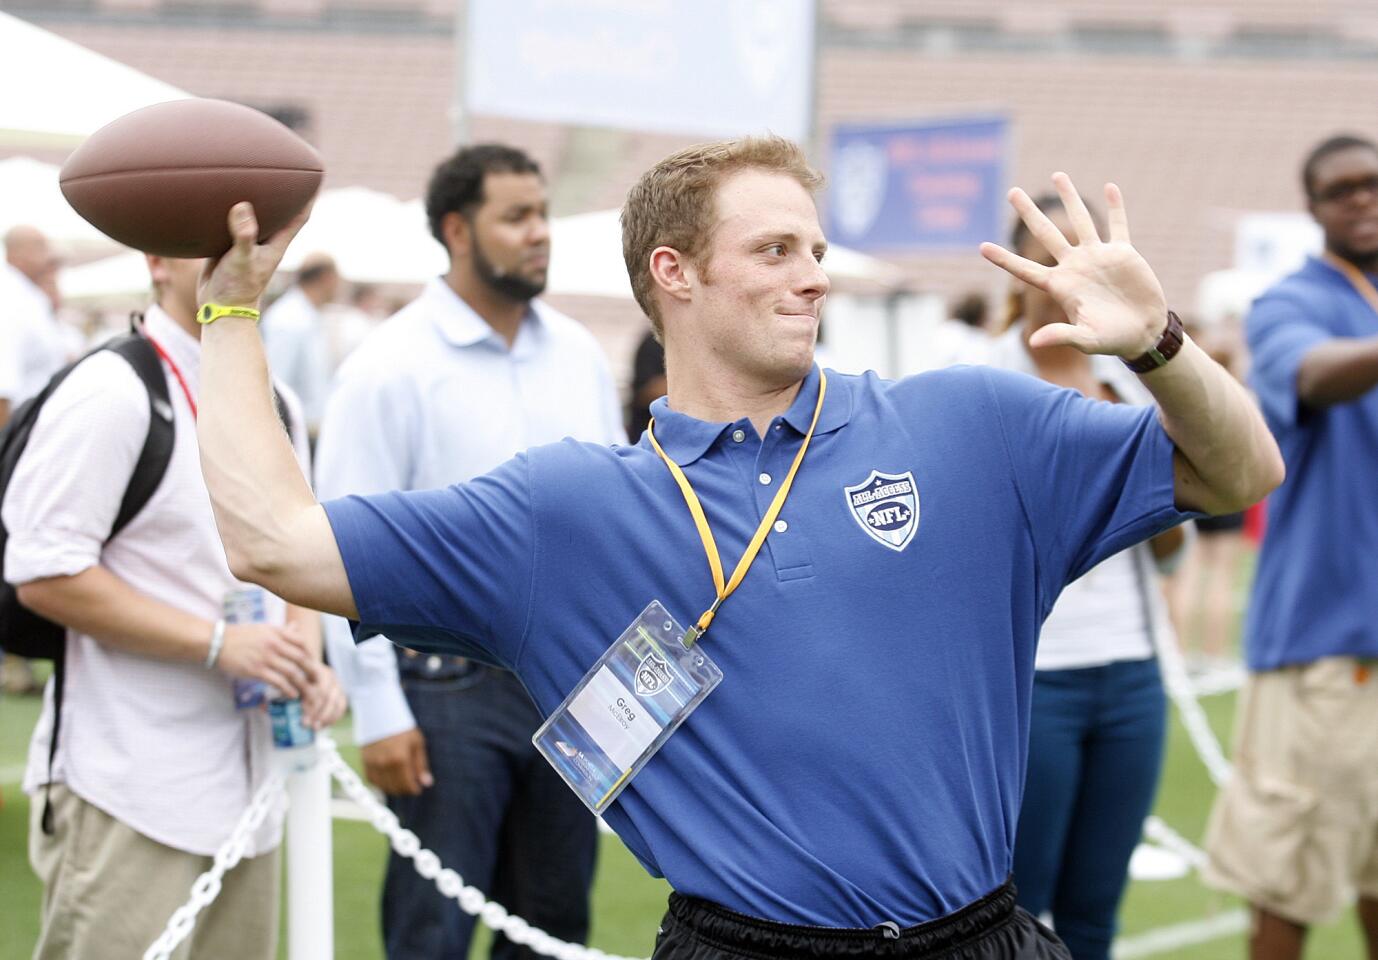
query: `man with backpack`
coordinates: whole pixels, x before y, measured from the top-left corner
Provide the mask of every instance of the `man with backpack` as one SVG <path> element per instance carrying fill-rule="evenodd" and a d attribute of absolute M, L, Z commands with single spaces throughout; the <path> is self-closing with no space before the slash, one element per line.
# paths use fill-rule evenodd
<path fill-rule="evenodd" d="M 236 710 L 233 678 L 263 680 L 290 696 L 301 696 L 307 724 L 325 727 L 344 711 L 343 693 L 321 658 L 318 616 L 263 594 L 267 623 L 226 624 L 220 613 L 227 593 L 242 588 L 226 565 L 199 468 L 196 420 L 200 351 L 195 289 L 202 262 L 148 257 L 157 302 L 132 335 L 81 360 L 29 406 L 16 411 L 5 444 L 5 484 L 0 509 L 5 534 L 4 575 L 23 607 L 66 628 L 55 676 L 32 740 L 23 787 L 33 798 L 28 852 L 46 893 L 36 958 L 140 956 L 164 928 L 268 774 L 272 748 L 268 718 L 260 709 Z M 200 917 L 191 939 L 190 957 L 269 958 L 275 956 L 281 804 L 250 839 L 244 862 L 226 876 L 223 891 Z M 284 401 L 298 459 L 306 463 L 300 406 L 289 394 Z M 8 644 L 21 615 L 8 596 L 0 626 Z M 11 455 L 24 429 L 28 433 L 17 460 Z M 130 518 L 130 496 L 145 500 Z"/>

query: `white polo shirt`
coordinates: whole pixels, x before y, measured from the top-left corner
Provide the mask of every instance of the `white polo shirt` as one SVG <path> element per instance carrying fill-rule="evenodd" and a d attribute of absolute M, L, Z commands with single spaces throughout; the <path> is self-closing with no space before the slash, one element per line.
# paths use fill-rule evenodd
<path fill-rule="evenodd" d="M 147 391 L 125 359 L 105 351 L 81 363 L 50 398 L 40 414 L 4 500 L 3 519 L 9 533 L 4 569 L 11 583 L 79 573 L 98 564 L 144 594 L 209 621 L 219 618 L 224 594 L 239 585 L 228 568 L 200 468 L 194 415 L 182 390 L 165 364 L 177 438 L 166 476 L 147 504 L 117 537 L 105 543 L 147 433 L 150 415 Z M 69 629 L 62 720 L 52 779 L 138 832 L 165 845 L 194 854 L 211 855 L 226 838 L 266 774 L 272 746 L 267 716 L 259 710 L 235 711 L 230 677 L 196 663 L 176 662 L 130 653 Z M 194 398 L 199 386 L 199 342 L 155 306 L 146 315 L 146 332 L 173 358 Z M 33 795 L 47 779 L 52 715 L 51 684 L 30 747 L 23 789 Z M 250 841 L 248 856 L 264 852 L 281 841 L 282 809 L 277 809 Z M 303 423 L 299 402 L 284 391 L 294 425 Z M 305 444 L 298 428 L 297 455 L 306 463 Z"/>
<path fill-rule="evenodd" d="M 417 298 L 374 330 L 341 366 L 328 402 L 316 452 L 316 486 L 319 499 L 403 489 L 429 489 L 466 481 L 489 471 L 529 447 L 569 437 L 599 443 L 624 443 L 626 438 L 616 390 L 601 347 L 582 324 L 534 300 L 511 348 L 442 278 L 432 279 Z M 326 619 L 331 661 L 350 695 L 358 743 L 369 743 L 416 726 L 399 683 L 393 646 L 380 636 L 355 647 L 346 621 L 331 617 Z"/>

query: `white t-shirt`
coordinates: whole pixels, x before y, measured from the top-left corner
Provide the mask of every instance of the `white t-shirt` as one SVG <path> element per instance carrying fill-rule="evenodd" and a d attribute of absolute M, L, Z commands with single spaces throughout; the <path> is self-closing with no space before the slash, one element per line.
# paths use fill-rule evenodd
<path fill-rule="evenodd" d="M 165 364 L 176 439 L 167 474 L 147 504 L 117 537 L 105 542 L 149 428 L 148 392 L 126 360 L 107 351 L 81 363 L 47 400 L 4 498 L 3 519 L 9 533 L 4 569 L 11 583 L 75 574 L 99 564 L 139 592 L 212 622 L 219 617 L 225 592 L 239 586 L 227 566 L 200 468 L 194 416 L 181 388 Z M 214 854 L 268 773 L 271 739 L 267 716 L 258 710 L 235 711 L 230 677 L 201 665 L 133 654 L 69 629 L 62 720 L 52 778 L 138 832 L 164 845 L 195 854 Z M 194 398 L 199 384 L 199 342 L 156 307 L 146 313 L 146 332 L 173 358 Z M 32 795 L 47 780 L 52 717 L 51 684 L 30 747 L 24 789 Z M 283 812 L 279 807 L 250 840 L 250 857 L 278 845 Z M 302 424 L 299 401 L 283 390 L 294 424 Z M 307 452 L 298 428 L 297 453 L 304 465 Z"/>
<path fill-rule="evenodd" d="M 40 391 L 52 375 L 71 359 L 69 343 L 46 295 L 21 272 L 8 263 L 0 262 L 0 312 L 4 317 L 0 332 L 3 337 L 3 353 L 8 355 L 0 364 L 0 395 L 16 406 Z"/>

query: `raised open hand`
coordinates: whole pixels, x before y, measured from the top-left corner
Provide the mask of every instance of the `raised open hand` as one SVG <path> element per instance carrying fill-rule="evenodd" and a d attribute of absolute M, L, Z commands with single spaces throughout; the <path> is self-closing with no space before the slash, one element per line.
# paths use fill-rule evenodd
<path fill-rule="evenodd" d="M 1133 360 L 1155 346 L 1168 320 L 1164 293 L 1152 269 L 1131 244 L 1123 197 L 1114 183 L 1105 185 L 1109 240 L 1102 240 L 1090 213 L 1066 173 L 1055 173 L 1052 179 L 1078 239 L 1074 246 L 1021 188 L 1011 190 L 1008 198 L 1031 232 L 1056 260 L 1052 267 L 1033 262 L 992 243 L 981 244 L 981 255 L 1017 278 L 1048 293 L 1059 303 L 1070 322 L 1047 324 L 1032 333 L 1029 343 L 1033 348 L 1068 344 L 1086 353 L 1114 355 Z"/>

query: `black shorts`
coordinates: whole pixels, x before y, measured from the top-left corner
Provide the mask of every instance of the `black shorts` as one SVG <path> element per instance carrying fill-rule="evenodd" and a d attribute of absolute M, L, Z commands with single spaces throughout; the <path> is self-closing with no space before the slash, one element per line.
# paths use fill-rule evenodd
<path fill-rule="evenodd" d="M 1007 883 L 994 892 L 943 918 L 907 928 L 891 923 L 869 929 L 808 927 L 778 923 L 745 916 L 704 900 L 672 893 L 651 960 L 762 960 L 766 958 L 844 958 L 879 957 L 912 960 L 941 957 L 945 960 L 1071 960 L 1070 955 L 1053 933 L 1016 905 L 1013 883 Z"/>

